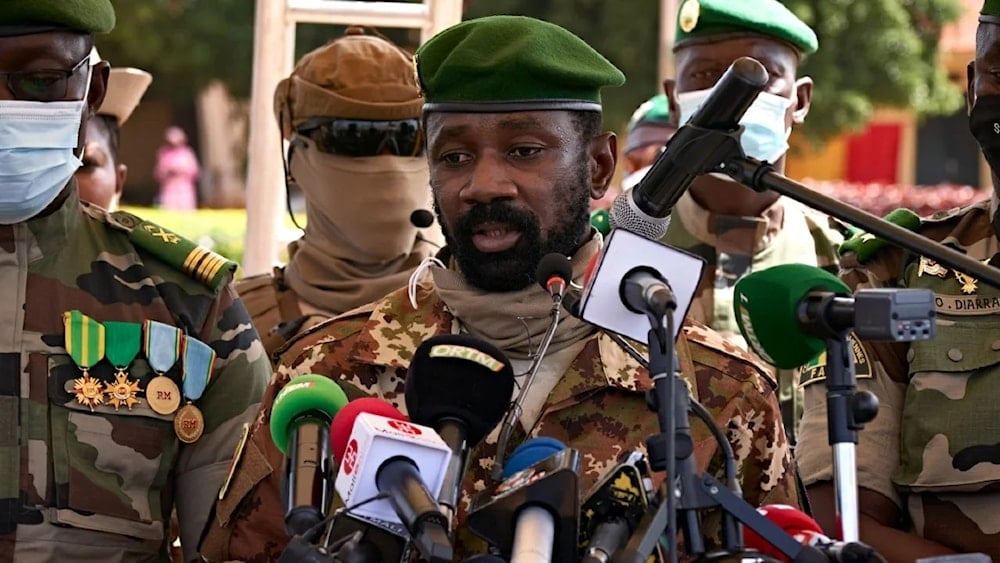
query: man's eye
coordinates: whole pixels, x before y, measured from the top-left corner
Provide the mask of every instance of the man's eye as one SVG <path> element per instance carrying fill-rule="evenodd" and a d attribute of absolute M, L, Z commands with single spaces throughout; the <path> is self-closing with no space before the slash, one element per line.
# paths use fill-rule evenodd
<path fill-rule="evenodd" d="M 461 164 L 467 162 L 470 158 L 468 154 L 462 153 L 454 153 L 448 153 L 441 156 L 440 159 L 443 162 L 450 165 L 454 165 Z"/>
<path fill-rule="evenodd" d="M 65 95 L 65 91 L 66 77 L 58 73 L 44 72 L 35 72 L 22 74 L 17 76 L 14 86 L 17 94 L 25 98 L 40 99 L 47 99 L 58 98 Z"/>
<path fill-rule="evenodd" d="M 542 150 L 540 147 L 528 146 L 523 147 L 517 147 L 511 150 L 511 154 L 517 157 L 522 158 L 527 158 L 538 155 Z"/>

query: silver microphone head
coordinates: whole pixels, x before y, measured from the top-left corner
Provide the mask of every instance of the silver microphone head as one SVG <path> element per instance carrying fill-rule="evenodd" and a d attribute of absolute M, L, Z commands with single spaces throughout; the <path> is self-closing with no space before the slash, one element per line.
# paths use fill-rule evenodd
<path fill-rule="evenodd" d="M 613 228 L 619 228 L 630 231 L 650 240 L 659 240 L 665 235 L 670 219 L 669 215 L 663 218 L 651 217 L 640 209 L 635 202 L 631 190 L 620 193 L 614 200 L 609 212 L 610 222 Z"/>

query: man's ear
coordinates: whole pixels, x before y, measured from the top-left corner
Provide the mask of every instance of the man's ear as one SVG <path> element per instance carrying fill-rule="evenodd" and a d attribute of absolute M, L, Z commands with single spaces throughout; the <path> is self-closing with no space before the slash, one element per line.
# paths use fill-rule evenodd
<path fill-rule="evenodd" d="M 110 71 L 110 64 L 106 61 L 102 61 L 92 67 L 91 82 L 87 101 L 90 112 L 90 115 L 95 115 L 103 102 L 107 92 L 107 87 Z"/>
<path fill-rule="evenodd" d="M 967 69 L 967 88 L 966 92 L 967 114 L 970 115 L 975 102 L 975 92 L 974 88 L 975 78 L 975 60 L 968 62 Z"/>
<path fill-rule="evenodd" d="M 121 198 L 127 177 L 128 167 L 124 163 L 120 163 L 115 168 L 116 183 L 115 190 L 115 194 L 116 200 Z"/>
<path fill-rule="evenodd" d="M 811 99 L 813 91 L 813 80 L 809 77 L 802 77 L 797 80 L 795 85 L 796 101 L 792 113 L 792 122 L 796 124 L 800 124 L 804 122 L 805 118 L 809 111 L 811 104 Z"/>
<path fill-rule="evenodd" d="M 604 196 L 613 178 L 617 159 L 617 138 L 614 132 L 606 132 L 596 136 L 591 140 L 589 149 L 590 163 L 591 198 L 597 200 Z"/>
<path fill-rule="evenodd" d="M 663 82 L 663 89 L 668 101 L 669 115 L 670 122 L 675 128 L 679 126 L 679 121 L 680 113 L 679 106 L 676 100 L 676 94 L 675 87 L 676 83 L 674 79 L 670 78 L 666 78 Z"/>

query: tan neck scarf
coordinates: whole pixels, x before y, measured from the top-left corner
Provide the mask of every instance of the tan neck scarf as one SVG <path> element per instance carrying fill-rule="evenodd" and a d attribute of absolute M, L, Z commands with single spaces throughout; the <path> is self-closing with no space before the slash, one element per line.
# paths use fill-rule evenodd
<path fill-rule="evenodd" d="M 326 312 L 337 314 L 369 302 L 405 285 L 412 270 L 437 248 L 421 240 L 418 234 L 437 243 L 441 240 L 437 225 L 420 231 L 410 223 L 409 216 L 415 209 L 429 209 L 431 198 L 426 160 L 422 157 L 414 158 L 391 156 L 352 158 L 326 154 L 314 149 L 310 141 L 306 141 L 306 147 L 295 150 L 290 165 L 292 175 L 305 194 L 308 219 L 303 237 L 289 246 L 290 259 L 285 274 L 286 281 L 301 299 Z"/>
<path fill-rule="evenodd" d="M 551 322 L 552 298 L 537 283 L 519 291 L 503 293 L 488 292 L 469 285 L 452 261 L 452 266 L 446 269 L 438 267 L 430 268 L 438 294 L 468 333 L 496 345 L 513 360 L 528 359 L 536 351 Z M 556 352 L 592 334 L 596 328 L 562 311 L 562 315 L 548 351 Z M 595 233 L 575 254 L 571 260 L 575 282 L 581 283 L 589 260 L 599 251 L 602 245 L 602 238 L 599 233 Z"/>

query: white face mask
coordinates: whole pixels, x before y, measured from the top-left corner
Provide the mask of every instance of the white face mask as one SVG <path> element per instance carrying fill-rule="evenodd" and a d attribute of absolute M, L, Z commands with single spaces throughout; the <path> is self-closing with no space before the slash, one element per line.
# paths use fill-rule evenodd
<path fill-rule="evenodd" d="M 16 100 L 0 100 L 0 224 L 13 224 L 25 221 L 41 212 L 56 198 L 82 163 L 75 153 L 78 144 L 81 122 L 89 91 L 90 75 L 88 71 L 87 88 L 81 101 L 40 102 Z"/>
<path fill-rule="evenodd" d="M 761 92 L 739 122 L 744 128 L 741 138 L 741 145 L 747 156 L 772 163 L 786 153 L 788 146 L 787 142 L 792 128 L 785 128 L 785 114 L 788 107 L 792 104 L 792 100 L 776 94 Z M 680 125 L 686 124 L 709 96 L 713 89 L 677 93 L 677 101 L 680 108 Z"/>

